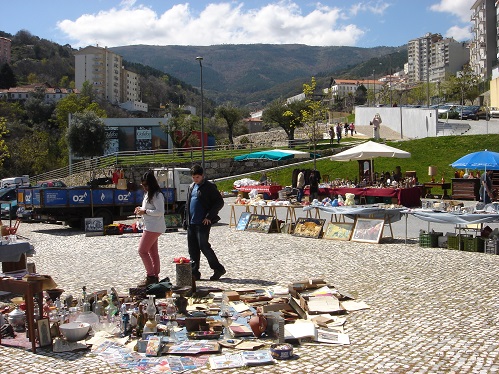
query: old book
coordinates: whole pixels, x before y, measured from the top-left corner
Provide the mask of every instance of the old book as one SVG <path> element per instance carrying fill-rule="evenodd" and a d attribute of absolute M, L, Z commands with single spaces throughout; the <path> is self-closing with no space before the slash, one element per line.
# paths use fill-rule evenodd
<path fill-rule="evenodd" d="M 316 332 L 315 340 L 318 342 L 333 344 L 350 345 L 349 335 L 339 332 L 333 329 L 319 328 Z"/>
<path fill-rule="evenodd" d="M 249 336 L 253 336 L 254 335 L 250 327 L 244 324 L 232 323 L 229 327 L 231 334 L 235 337 Z"/>

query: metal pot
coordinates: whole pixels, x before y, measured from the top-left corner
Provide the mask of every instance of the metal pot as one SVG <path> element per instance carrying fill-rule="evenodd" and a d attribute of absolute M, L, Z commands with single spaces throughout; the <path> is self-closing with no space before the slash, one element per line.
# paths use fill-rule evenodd
<path fill-rule="evenodd" d="M 17 307 L 13 311 L 8 314 L 8 321 L 9 323 L 13 328 L 16 332 L 21 332 L 25 331 L 25 327 L 26 319 L 25 313 Z"/>

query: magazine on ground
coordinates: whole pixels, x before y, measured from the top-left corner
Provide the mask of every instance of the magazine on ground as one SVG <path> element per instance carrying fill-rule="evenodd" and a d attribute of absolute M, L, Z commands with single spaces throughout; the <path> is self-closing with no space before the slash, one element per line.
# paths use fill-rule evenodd
<path fill-rule="evenodd" d="M 224 369 L 241 367 L 246 366 L 252 366 L 273 364 L 274 361 L 269 350 L 262 349 L 264 350 L 248 351 L 244 351 L 232 354 L 227 353 L 227 354 L 218 355 L 209 357 L 209 363 L 211 369 Z"/>

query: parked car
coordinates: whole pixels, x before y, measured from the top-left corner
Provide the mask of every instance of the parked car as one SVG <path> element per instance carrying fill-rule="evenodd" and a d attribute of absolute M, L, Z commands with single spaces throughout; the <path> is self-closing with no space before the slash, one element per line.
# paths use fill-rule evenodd
<path fill-rule="evenodd" d="M 454 110 L 455 111 L 457 106 L 452 104 L 445 104 L 438 107 L 438 113 L 440 118 L 443 114 L 445 114 L 450 111 Z"/>
<path fill-rule="evenodd" d="M 5 188 L 0 188 L 0 195 L 1 207 L 0 214 L 1 218 L 15 219 L 18 208 L 17 201 L 17 191 L 16 187 L 9 187 Z"/>
<path fill-rule="evenodd" d="M 489 111 L 490 115 L 491 118 L 495 118 L 499 117 L 499 108 L 495 107 L 489 107 Z"/>
<path fill-rule="evenodd" d="M 457 110 L 459 114 L 459 118 L 462 119 L 466 119 L 477 120 L 479 119 L 478 112 L 480 108 L 479 106 L 463 106 L 457 109 Z"/>
<path fill-rule="evenodd" d="M 48 187 L 67 187 L 65 183 L 59 180 L 50 180 L 46 181 L 39 182 L 34 186 L 37 187 L 43 188 Z"/>

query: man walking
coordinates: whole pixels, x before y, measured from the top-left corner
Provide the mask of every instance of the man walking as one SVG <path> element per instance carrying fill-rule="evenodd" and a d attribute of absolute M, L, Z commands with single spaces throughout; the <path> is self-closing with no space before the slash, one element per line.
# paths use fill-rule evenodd
<path fill-rule="evenodd" d="M 225 268 L 219 261 L 209 242 L 210 227 L 221 219 L 218 215 L 224 204 L 223 199 L 216 186 L 205 178 L 203 168 L 199 165 L 193 165 L 191 168 L 191 176 L 193 181 L 188 190 L 185 212 L 184 227 L 187 231 L 188 250 L 191 261 L 192 271 L 193 277 L 197 280 L 201 279 L 201 274 L 199 270 L 201 253 L 205 256 L 210 267 L 214 272 L 209 280 L 217 280 L 226 273 Z"/>

